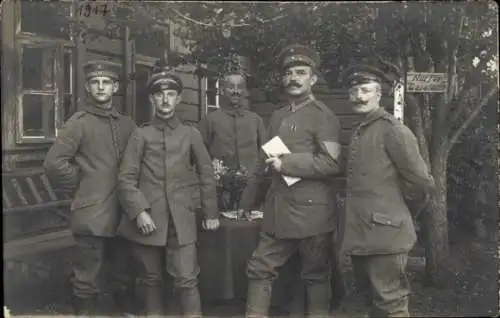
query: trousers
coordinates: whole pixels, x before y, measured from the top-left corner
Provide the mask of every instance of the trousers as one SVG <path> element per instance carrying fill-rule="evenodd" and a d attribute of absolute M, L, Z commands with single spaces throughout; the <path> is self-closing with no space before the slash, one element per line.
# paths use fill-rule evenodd
<path fill-rule="evenodd" d="M 133 304 L 129 301 L 133 299 L 134 281 L 135 274 L 133 269 L 130 265 L 132 258 L 130 246 L 129 242 L 121 238 L 111 238 L 74 234 L 75 245 L 73 263 L 72 290 L 75 301 L 84 300 L 85 303 L 95 303 L 95 300 L 100 292 L 102 275 L 104 272 L 113 292 L 116 304 L 123 311 L 134 311 Z"/>
<path fill-rule="evenodd" d="M 73 272 L 72 284 L 73 288 L 73 294 L 77 297 L 85 298 L 94 296 L 100 292 L 100 276 L 105 271 L 111 286 L 114 291 L 120 291 L 129 289 L 133 285 L 134 277 L 133 268 L 130 267 L 131 253 L 129 242 L 121 238 L 109 238 L 75 234 L 74 239 L 76 244 L 74 253 Z"/>
<path fill-rule="evenodd" d="M 327 233 L 301 239 L 279 239 L 268 233 L 262 232 L 259 243 L 250 260 L 247 267 L 247 275 L 249 279 L 249 287 L 247 303 L 247 317 L 254 317 L 266 316 L 269 309 L 272 285 L 278 276 L 277 268 L 285 264 L 292 255 L 298 252 L 301 264 L 301 277 L 304 282 L 306 291 L 306 311 L 308 317 L 322 317 L 328 315 L 331 289 L 330 280 L 332 249 L 332 233 Z"/>
<path fill-rule="evenodd" d="M 132 243 L 132 252 L 137 271 L 136 287 L 140 311 L 145 315 L 162 315 L 165 311 L 164 305 L 166 302 L 164 298 L 165 271 L 173 277 L 173 282 L 176 293 L 180 296 L 181 306 L 185 317 L 199 317 L 201 314 L 201 304 L 198 287 L 198 278 L 200 270 L 197 260 L 196 244 L 179 245 L 174 228 L 170 228 L 167 240 L 167 246 L 164 247 L 143 245 L 138 243 Z"/>
<path fill-rule="evenodd" d="M 365 298 L 368 309 L 368 313 L 370 317 L 409 317 L 408 304 L 408 296 L 410 292 L 410 286 L 406 271 L 406 266 L 408 257 L 407 253 L 397 253 L 399 254 L 356 256 L 351 256 L 354 275 L 357 289 Z"/>

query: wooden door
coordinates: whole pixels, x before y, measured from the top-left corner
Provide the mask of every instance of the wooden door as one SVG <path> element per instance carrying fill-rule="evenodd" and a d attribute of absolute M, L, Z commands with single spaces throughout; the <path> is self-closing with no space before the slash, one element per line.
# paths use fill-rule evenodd
<path fill-rule="evenodd" d="M 152 67 L 144 64 L 136 64 L 136 71 L 134 76 L 135 86 L 135 121 L 137 125 L 140 125 L 151 120 L 154 115 L 154 109 L 151 104 L 149 100 L 149 96 L 146 84 L 147 84 L 147 81 L 151 75 Z"/>

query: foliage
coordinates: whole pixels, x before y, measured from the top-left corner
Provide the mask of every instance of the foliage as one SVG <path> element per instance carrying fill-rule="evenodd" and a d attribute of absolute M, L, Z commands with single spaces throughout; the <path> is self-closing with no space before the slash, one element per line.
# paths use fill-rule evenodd
<path fill-rule="evenodd" d="M 248 170 L 244 167 L 238 165 L 238 161 L 233 158 L 227 158 L 223 159 L 214 159 L 212 163 L 213 164 L 215 177 L 217 181 L 217 186 L 218 206 L 221 211 L 237 211 L 239 208 L 239 203 L 243 190 L 247 184 L 248 176 Z"/>
<path fill-rule="evenodd" d="M 496 116 L 493 109 L 490 113 L 483 111 L 481 115 L 471 126 L 468 134 L 463 134 L 450 154 L 448 184 L 449 188 L 448 209 L 448 214 L 450 222 L 457 232 L 469 231 L 483 238 L 495 239 L 497 227 L 498 210 L 495 203 L 497 181 L 496 174 L 497 168 L 495 160 L 490 160 L 497 155 L 498 134 L 494 123 Z"/>

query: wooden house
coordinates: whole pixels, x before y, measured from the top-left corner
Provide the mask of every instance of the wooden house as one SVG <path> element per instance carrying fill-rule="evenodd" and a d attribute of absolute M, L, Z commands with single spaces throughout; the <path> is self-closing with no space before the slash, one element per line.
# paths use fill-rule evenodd
<path fill-rule="evenodd" d="M 123 82 L 113 101 L 121 112 L 129 115 L 139 124 L 149 120 L 153 114 L 145 89 L 145 84 L 153 65 L 165 50 L 140 38 L 132 39 L 130 27 L 123 27 L 114 34 L 106 34 L 103 30 L 104 22 L 100 14 L 82 14 L 81 3 L 70 0 L 61 0 L 56 7 L 40 1 L 9 0 L 2 3 L 1 21 L 2 129 L 2 176 L 4 235 L 4 260 L 55 249 L 71 245 L 71 236 L 68 230 L 68 208 L 71 198 L 62 196 L 50 184 L 40 168 L 46 153 L 64 122 L 76 111 L 82 109 L 82 100 L 84 96 L 82 66 L 86 61 L 97 58 L 120 62 L 123 66 Z M 195 65 L 183 65 L 178 74 L 184 82 L 183 103 L 178 109 L 181 119 L 194 125 L 209 109 L 218 107 L 217 79 L 197 75 Z M 345 125 L 342 140 L 346 141 L 349 131 L 349 108 L 347 102 L 347 92 L 342 88 L 331 89 L 324 82 L 315 87 L 316 97 L 332 107 Z M 258 89 L 253 89 L 250 95 L 250 107 L 267 121 L 275 107 L 275 101 L 271 101 Z M 169 22 L 159 24 L 155 27 L 159 36 L 164 37 L 170 50 L 185 53 L 185 48 L 176 33 L 176 24 Z M 72 17 L 85 26 L 85 35 L 81 36 L 76 32 L 64 32 L 65 26 L 57 23 L 62 14 Z M 89 2 L 96 6 L 100 2 Z"/>

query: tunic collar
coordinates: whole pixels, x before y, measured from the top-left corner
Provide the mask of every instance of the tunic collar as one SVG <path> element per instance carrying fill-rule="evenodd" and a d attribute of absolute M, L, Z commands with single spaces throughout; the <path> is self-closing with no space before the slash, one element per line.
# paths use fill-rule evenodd
<path fill-rule="evenodd" d="M 173 115 L 173 116 L 167 119 L 164 119 L 160 117 L 156 116 L 155 116 L 151 122 L 152 125 L 158 129 L 163 130 L 167 127 L 168 127 L 172 130 L 174 130 L 182 123 L 176 114 Z"/>
<path fill-rule="evenodd" d="M 101 107 L 92 102 L 87 102 L 86 108 L 85 111 L 101 117 L 110 117 L 115 119 L 119 118 L 119 114 L 114 107 L 106 108 Z"/>
<path fill-rule="evenodd" d="M 221 106 L 221 110 L 225 113 L 234 117 L 235 116 L 243 116 L 246 112 L 246 107 L 242 102 L 238 107 L 234 107 L 234 105 L 231 105 L 230 101 L 225 96 L 221 96 L 219 102 Z"/>
<path fill-rule="evenodd" d="M 367 114 L 366 114 L 365 118 L 361 121 L 360 126 L 364 126 L 369 124 L 378 119 L 386 115 L 387 113 L 383 107 L 380 107 L 375 110 Z"/>
<path fill-rule="evenodd" d="M 291 112 L 295 112 L 301 108 L 307 105 L 307 104 L 315 99 L 312 93 L 310 93 L 304 97 L 294 100 L 292 100 L 290 106 L 290 110 Z"/>
<path fill-rule="evenodd" d="M 239 107 L 241 108 L 237 108 L 229 109 L 228 108 L 221 110 L 225 113 L 229 115 L 234 117 L 237 116 L 244 116 L 247 110 L 245 108 Z"/>

